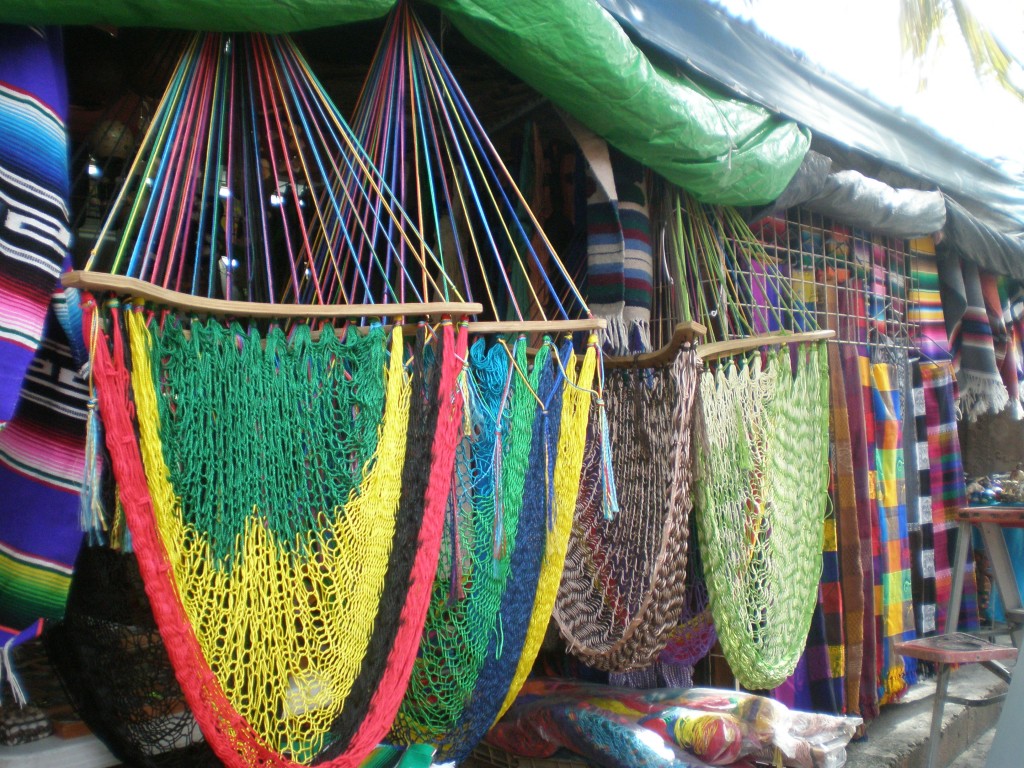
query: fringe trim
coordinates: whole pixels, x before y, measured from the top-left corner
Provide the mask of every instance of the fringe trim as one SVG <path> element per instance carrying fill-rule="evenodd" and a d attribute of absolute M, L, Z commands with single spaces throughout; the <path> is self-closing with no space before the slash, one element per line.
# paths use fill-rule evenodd
<path fill-rule="evenodd" d="M 621 310 L 612 314 L 604 314 L 594 313 L 599 317 L 607 321 L 607 326 L 600 331 L 599 338 L 602 348 L 607 354 L 615 356 L 626 356 L 651 350 L 650 321 L 639 317 L 629 317 L 631 313 L 629 309 Z"/>
<path fill-rule="evenodd" d="M 989 375 L 974 371 L 966 370 L 962 366 L 957 377 L 960 393 L 959 408 L 963 416 L 970 422 L 975 422 L 979 416 L 989 413 L 997 414 L 1005 409 L 1010 401 L 1009 393 L 1001 378 L 996 375 Z"/>

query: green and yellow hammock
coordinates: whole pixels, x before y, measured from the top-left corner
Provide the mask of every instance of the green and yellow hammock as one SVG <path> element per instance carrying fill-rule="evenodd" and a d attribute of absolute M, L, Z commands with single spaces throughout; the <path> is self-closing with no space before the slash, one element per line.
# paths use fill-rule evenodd
<path fill-rule="evenodd" d="M 423 666 L 432 649 L 451 646 L 437 629 L 469 621 L 466 681 L 487 654 L 488 632 L 506 615 L 529 613 L 516 669 L 498 697 L 524 677 L 560 574 L 599 356 L 594 338 L 581 358 L 551 335 L 598 327 L 553 251 L 537 252 L 514 214 L 518 203 L 464 167 L 417 168 L 419 185 L 404 184 L 376 152 L 372 135 L 349 128 L 290 39 L 255 35 L 198 35 L 184 52 L 85 269 L 64 278 L 82 290 L 96 395 L 122 507 L 150 602 L 178 680 L 208 743 L 227 766 L 359 765 L 393 726 L 410 741 L 437 742 L 452 724 L 421 726 L 416 693 L 440 677 Z M 512 295 L 507 263 L 524 273 L 516 281 L 526 286 L 541 273 L 556 281 L 524 302 Z M 456 104 L 478 158 L 493 152 L 458 96 Z M 440 140 L 403 121 L 394 131 L 406 141 Z M 536 587 L 513 595 L 500 587 L 520 577 Z M 515 551 L 539 563 L 515 572 Z M 447 200 L 426 213 L 420 195 Z M 473 289 L 483 284 L 487 306 L 473 301 Z M 539 339 L 532 364 L 525 345 Z"/>

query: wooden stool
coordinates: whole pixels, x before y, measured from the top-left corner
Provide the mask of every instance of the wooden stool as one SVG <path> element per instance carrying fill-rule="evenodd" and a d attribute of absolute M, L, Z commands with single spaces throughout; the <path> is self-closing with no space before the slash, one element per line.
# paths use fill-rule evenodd
<path fill-rule="evenodd" d="M 937 664 L 936 690 L 933 708 L 926 768 L 935 768 L 941 736 L 943 711 L 946 702 L 950 670 L 950 665 L 980 663 L 1008 683 L 1010 678 L 1008 670 L 997 662 L 1016 660 L 1018 650 L 1011 646 L 998 645 L 972 635 L 958 632 L 943 634 L 894 644 L 894 653 Z"/>

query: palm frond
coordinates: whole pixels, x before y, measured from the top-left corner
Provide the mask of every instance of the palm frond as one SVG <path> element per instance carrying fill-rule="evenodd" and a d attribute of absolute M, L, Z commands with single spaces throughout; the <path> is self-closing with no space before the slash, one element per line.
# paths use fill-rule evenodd
<path fill-rule="evenodd" d="M 975 70 L 978 75 L 990 74 L 1010 93 L 1024 101 L 1024 84 L 1013 79 L 1013 71 L 1024 66 L 992 33 L 972 11 L 965 0 L 900 0 L 900 34 L 902 47 L 921 68 L 920 85 L 924 87 L 927 69 L 925 62 L 930 50 L 943 44 L 942 31 L 944 23 L 951 14 L 957 23 L 970 55 Z"/>

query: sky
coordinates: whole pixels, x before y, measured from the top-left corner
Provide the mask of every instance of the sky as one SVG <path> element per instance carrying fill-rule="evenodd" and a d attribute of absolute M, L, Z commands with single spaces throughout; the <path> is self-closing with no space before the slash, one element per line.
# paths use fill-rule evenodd
<path fill-rule="evenodd" d="M 941 44 L 928 53 L 924 62 L 916 62 L 900 48 L 898 0 L 716 0 L 732 14 L 752 21 L 766 34 L 803 53 L 810 61 L 876 98 L 911 115 L 964 146 L 970 152 L 1004 167 L 1009 173 L 1024 176 L 1024 103 L 1001 87 L 992 77 L 978 79 L 955 21 L 951 15 Z M 1024 60 L 1024 0 L 969 0 L 969 4 L 1019 60 Z M 1024 72 L 1017 71 L 1018 80 L 1024 87 Z"/>

